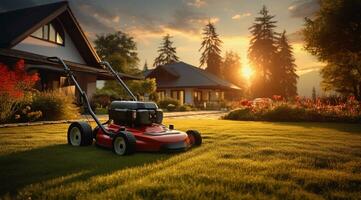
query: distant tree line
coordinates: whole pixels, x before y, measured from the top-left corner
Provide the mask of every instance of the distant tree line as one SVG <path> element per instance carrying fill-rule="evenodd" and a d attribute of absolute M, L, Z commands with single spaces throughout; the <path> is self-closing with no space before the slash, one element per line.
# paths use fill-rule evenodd
<path fill-rule="evenodd" d="M 286 30 L 282 33 L 278 33 L 274 31 L 277 22 L 272 19 L 275 17 L 270 15 L 265 5 L 260 12 L 260 16 L 255 19 L 255 23 L 250 28 L 252 36 L 248 53 L 248 57 L 255 71 L 252 81 L 251 90 L 252 97 L 270 97 L 273 95 L 280 95 L 284 97 L 292 97 L 297 95 L 297 78 L 295 60 L 292 47 L 289 43 L 286 36 Z M 221 48 L 222 42 L 218 35 L 214 24 L 208 21 L 203 30 L 203 36 L 200 50 L 201 52 L 200 63 L 200 67 L 205 66 L 205 70 L 221 78 L 228 80 L 243 89 L 245 85 L 245 81 L 240 73 L 242 67 L 240 58 L 238 54 L 231 51 L 227 51 L 222 59 L 222 52 Z M 157 66 L 161 64 L 167 64 L 177 62 L 176 49 L 168 39 L 172 38 L 168 35 L 163 38 L 163 41 L 158 51 L 159 55 L 155 60 L 153 66 Z"/>

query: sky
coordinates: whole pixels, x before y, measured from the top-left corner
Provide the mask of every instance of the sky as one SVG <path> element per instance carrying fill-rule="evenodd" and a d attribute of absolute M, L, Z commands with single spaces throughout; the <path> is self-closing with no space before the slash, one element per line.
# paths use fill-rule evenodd
<path fill-rule="evenodd" d="M 304 44 L 301 33 L 305 17 L 311 17 L 319 8 L 318 0 L 69 0 L 71 8 L 86 34 L 93 41 L 97 35 L 122 31 L 132 36 L 137 44 L 138 52 L 140 60 L 139 67 L 143 67 L 145 61 L 151 66 L 157 54 L 157 49 L 161 42 L 162 36 L 169 34 L 173 37 L 174 45 L 177 49 L 177 54 L 180 60 L 199 67 L 199 59 L 201 54 L 199 50 L 202 38 L 202 29 L 209 20 L 215 24 L 217 32 L 223 42 L 222 47 L 223 54 L 231 50 L 236 52 L 240 55 L 244 66 L 248 63 L 247 57 L 250 35 L 249 28 L 253 23 L 263 5 L 267 7 L 277 22 L 277 31 L 282 33 L 285 29 L 290 42 L 294 49 L 298 74 L 302 74 L 319 68 L 324 65 L 302 48 Z M 0 0 L 0 12 L 18 8 L 55 2 L 59 0 Z"/>

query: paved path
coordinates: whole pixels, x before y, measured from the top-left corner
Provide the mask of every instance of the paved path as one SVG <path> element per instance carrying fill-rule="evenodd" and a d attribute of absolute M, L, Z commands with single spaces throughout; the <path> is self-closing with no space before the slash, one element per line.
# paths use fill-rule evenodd
<path fill-rule="evenodd" d="M 191 119 L 218 119 L 226 113 L 228 113 L 225 111 L 189 111 L 185 112 L 168 112 L 164 113 L 164 118 L 172 118 Z M 94 121 L 90 115 L 82 115 L 80 119 L 76 120 L 69 120 L 49 121 L 43 121 L 35 122 L 23 123 L 3 124 L 0 125 L 0 128 L 9 127 L 27 126 L 36 125 L 52 124 L 69 123 L 76 121 L 83 120 L 90 121 Z M 108 115 L 97 115 L 100 120 L 100 121 L 104 121 L 108 120 Z"/>

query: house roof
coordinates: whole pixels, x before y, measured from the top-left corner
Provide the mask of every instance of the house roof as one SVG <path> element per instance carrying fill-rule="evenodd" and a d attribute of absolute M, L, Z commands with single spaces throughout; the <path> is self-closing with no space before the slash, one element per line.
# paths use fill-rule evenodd
<path fill-rule="evenodd" d="M 24 59 L 28 65 L 27 64 L 27 69 L 39 69 L 55 71 L 60 72 L 64 72 L 64 69 L 62 65 L 48 61 L 46 56 L 38 55 L 27 52 L 11 49 L 0 49 L 0 57 L 15 62 L 19 59 Z M 97 68 L 75 63 L 68 61 L 64 62 L 70 67 L 72 71 L 91 74 L 96 75 L 97 79 L 104 80 L 115 80 L 112 74 L 106 70 L 102 68 Z M 140 80 L 144 78 L 139 77 L 122 73 L 117 74 L 123 78 L 121 79 L 128 80 Z"/>
<path fill-rule="evenodd" d="M 157 87 L 160 88 L 206 88 L 213 89 L 236 90 L 241 90 L 239 87 L 233 84 L 226 80 L 220 78 L 204 70 L 188 64 L 183 62 L 179 62 L 175 63 L 159 66 L 151 71 L 145 72 L 145 76 L 151 78 L 156 78 L 157 82 Z M 164 77 L 164 72 L 173 77 L 170 78 Z"/>
<path fill-rule="evenodd" d="M 73 40 L 77 49 L 87 64 L 87 65 L 100 68 L 99 62 L 100 60 L 98 56 L 88 40 L 74 16 L 69 6 L 67 1 L 48 4 L 26 8 L 0 13 L 0 23 L 2 31 L 0 31 L 0 48 L 11 48 L 23 40 L 28 36 L 39 28 L 57 18 L 59 18 L 66 30 L 72 30 L 67 32 Z"/>
<path fill-rule="evenodd" d="M 32 64 L 31 68 L 39 68 L 57 71 L 62 71 L 64 67 L 47 61 L 45 56 L 39 55 L 33 53 L 12 49 L 16 45 L 42 26 L 49 23 L 56 18 L 59 19 L 66 30 L 72 30 L 67 32 L 72 39 L 78 51 L 86 63 L 86 65 L 81 64 L 68 61 L 65 61 L 67 65 L 71 66 L 72 70 L 87 73 L 94 74 L 101 79 L 112 79 L 113 77 L 110 73 L 103 69 L 99 64 L 100 60 L 96 52 L 88 40 L 72 12 L 67 1 L 62 1 L 60 2 L 20 9 L 0 13 L 0 25 L 2 30 L 0 32 L 0 56 L 1 56 L 11 59 L 16 59 L 20 58 L 25 59 L 27 63 Z M 140 77 L 119 73 L 120 76 L 124 79 L 141 79 Z"/>

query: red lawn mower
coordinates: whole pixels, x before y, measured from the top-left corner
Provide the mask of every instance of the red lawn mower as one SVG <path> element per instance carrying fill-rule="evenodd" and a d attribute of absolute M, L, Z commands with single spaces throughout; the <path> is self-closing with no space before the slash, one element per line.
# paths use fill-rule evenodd
<path fill-rule="evenodd" d="M 92 130 L 91 126 L 86 122 L 74 122 L 69 126 L 67 134 L 68 144 L 74 146 L 87 146 L 93 144 L 94 139 L 97 146 L 104 147 L 112 150 L 118 155 L 126 155 L 131 154 L 137 151 L 146 152 L 172 152 L 185 151 L 192 147 L 202 145 L 202 138 L 200 132 L 193 130 L 189 130 L 185 132 L 175 130 L 173 125 L 166 126 L 162 124 L 163 117 L 163 113 L 154 102 L 145 102 L 137 101 L 137 99 L 119 76 L 110 65 L 108 62 L 100 62 L 100 65 L 106 69 L 115 77 L 118 82 L 127 92 L 133 101 L 113 101 L 109 107 L 109 119 L 106 123 L 101 123 L 91 108 L 87 95 L 81 88 L 76 79 L 73 73 L 63 60 L 57 57 L 48 57 L 47 60 L 53 62 L 63 65 L 66 74 L 75 85 L 86 108 L 98 126 Z"/>

